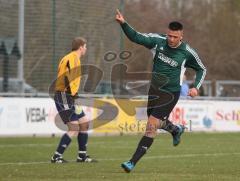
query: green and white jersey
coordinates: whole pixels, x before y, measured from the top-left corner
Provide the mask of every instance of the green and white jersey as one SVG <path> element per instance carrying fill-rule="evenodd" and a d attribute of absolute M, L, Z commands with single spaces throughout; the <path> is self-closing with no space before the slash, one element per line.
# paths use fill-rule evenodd
<path fill-rule="evenodd" d="M 182 42 L 178 47 L 172 48 L 168 46 L 167 39 L 166 35 L 161 34 L 145 33 L 140 33 L 134 30 L 129 24 L 125 22 L 121 26 L 124 32 L 129 39 L 134 42 L 138 44 L 142 45 L 151 50 L 153 54 L 153 71 L 151 84 L 154 86 L 158 86 L 161 85 L 161 89 L 172 92 L 180 91 L 182 83 L 183 76 L 186 69 L 186 67 L 194 69 L 196 72 L 196 78 L 194 84 L 195 88 L 199 89 L 203 81 L 206 74 L 206 68 L 205 68 L 196 52 L 186 43 Z"/>

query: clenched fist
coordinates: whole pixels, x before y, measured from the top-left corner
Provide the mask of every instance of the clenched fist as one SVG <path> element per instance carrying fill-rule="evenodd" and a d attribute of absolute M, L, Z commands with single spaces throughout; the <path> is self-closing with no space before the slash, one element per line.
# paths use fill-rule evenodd
<path fill-rule="evenodd" d="M 188 95 L 189 96 L 194 97 L 198 95 L 198 89 L 196 88 L 191 88 L 190 90 L 189 88 Z"/>

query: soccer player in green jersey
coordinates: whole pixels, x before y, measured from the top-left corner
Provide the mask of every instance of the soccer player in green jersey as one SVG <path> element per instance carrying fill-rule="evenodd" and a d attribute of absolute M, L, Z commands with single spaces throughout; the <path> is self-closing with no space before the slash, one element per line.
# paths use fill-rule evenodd
<path fill-rule="evenodd" d="M 198 95 L 198 91 L 203 81 L 206 74 L 206 69 L 195 51 L 186 43 L 182 41 L 183 37 L 183 25 L 176 21 L 169 23 L 168 29 L 166 34 L 142 33 L 135 31 L 125 20 L 122 14 L 118 10 L 115 18 L 121 27 L 128 39 L 138 44 L 142 45 L 151 50 L 153 54 L 153 63 L 151 84 L 149 89 L 147 110 L 148 118 L 145 134 L 140 141 L 136 150 L 131 159 L 121 164 L 122 168 L 127 172 L 130 172 L 141 158 L 151 146 L 157 133 L 157 129 L 163 129 L 171 133 L 173 140 L 173 146 L 177 146 L 180 142 L 180 138 L 185 128 L 183 125 L 174 125 L 168 118 L 179 98 L 182 80 L 186 67 L 191 68 L 196 71 L 196 77 L 193 88 L 189 89 L 188 96 L 194 97 Z M 165 80 L 163 85 L 160 83 L 164 76 Z"/>

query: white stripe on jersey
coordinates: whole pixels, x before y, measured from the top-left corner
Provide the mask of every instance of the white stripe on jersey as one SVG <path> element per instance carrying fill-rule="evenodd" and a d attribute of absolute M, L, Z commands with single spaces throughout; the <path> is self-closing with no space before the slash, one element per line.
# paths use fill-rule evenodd
<path fill-rule="evenodd" d="M 181 67 L 180 80 L 180 85 L 182 86 L 184 74 L 186 70 L 185 66 L 186 60 L 186 58 L 182 63 Z"/>
<path fill-rule="evenodd" d="M 152 55 L 153 53 L 153 58 L 154 58 L 156 53 L 157 43 L 154 48 L 151 49 Z"/>
<path fill-rule="evenodd" d="M 152 37 L 164 39 L 166 40 L 166 37 L 160 35 L 155 33 L 138 33 L 146 37 Z M 154 47 L 154 48 L 151 49 L 152 55 L 153 53 L 153 58 L 154 58 L 156 53 L 157 43 Z"/>
<path fill-rule="evenodd" d="M 140 34 L 146 37 L 154 37 L 164 39 L 166 40 L 166 37 L 160 35 L 156 33 L 141 33 L 137 32 Z"/>
<path fill-rule="evenodd" d="M 203 74 L 201 78 L 199 83 L 196 88 L 199 89 L 206 75 L 206 69 L 202 63 L 199 57 L 195 51 L 187 45 L 186 48 L 194 57 L 198 64 L 203 70 Z"/>
<path fill-rule="evenodd" d="M 69 109 L 70 109 L 67 101 L 66 93 L 62 92 L 61 91 L 61 95 L 64 107 L 66 110 Z"/>

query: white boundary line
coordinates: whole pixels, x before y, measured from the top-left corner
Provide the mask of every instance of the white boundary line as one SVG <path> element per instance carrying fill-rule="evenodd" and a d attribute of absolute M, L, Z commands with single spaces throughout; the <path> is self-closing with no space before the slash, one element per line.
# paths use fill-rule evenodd
<path fill-rule="evenodd" d="M 53 147 L 55 148 L 58 144 L 57 142 L 56 144 L 54 143 L 50 144 L 10 144 L 0 145 L 0 150 L 6 148 L 24 147 Z M 96 147 L 96 145 L 99 149 L 99 147 L 106 148 L 106 146 L 102 145 L 105 143 L 103 142 L 99 142 L 97 143 L 91 143 L 91 146 Z M 113 146 L 113 148 L 124 149 L 126 149 L 122 146 Z M 79 146 L 77 145 L 73 143 L 74 144 L 69 145 L 72 147 L 73 146 Z M 129 145 L 128 143 L 125 145 Z"/>
<path fill-rule="evenodd" d="M 0 147 L 0 149 L 3 148 L 19 147 L 50 147 L 56 145 L 54 144 L 1 144 Z"/>
<path fill-rule="evenodd" d="M 234 152 L 232 153 L 211 153 L 195 154 L 191 154 L 173 155 L 167 155 L 151 156 L 147 156 L 142 158 L 145 159 L 163 159 L 180 158 L 199 157 L 205 157 L 212 156 L 216 157 L 220 156 L 235 155 L 239 155 L 240 157 L 240 152 Z M 40 161 L 38 162 L 16 162 L 0 163 L 0 166 L 13 165 L 29 165 L 46 164 L 50 164 L 50 161 L 44 162 L 45 161 Z M 124 158 L 111 158 L 107 159 L 97 159 L 100 161 L 113 161 L 124 160 Z M 75 162 L 75 160 L 71 160 L 70 162 Z"/>

